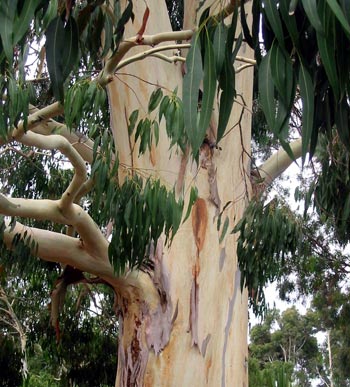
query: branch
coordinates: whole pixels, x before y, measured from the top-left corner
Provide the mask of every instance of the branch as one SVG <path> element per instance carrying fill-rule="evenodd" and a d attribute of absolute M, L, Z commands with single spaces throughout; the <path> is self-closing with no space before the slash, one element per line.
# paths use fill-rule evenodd
<path fill-rule="evenodd" d="M 252 64 L 246 64 L 244 65 L 243 65 L 239 67 L 235 70 L 236 75 L 237 74 L 246 69 L 247 68 L 249 68 L 253 66 Z"/>
<path fill-rule="evenodd" d="M 241 3 L 241 0 L 230 0 L 229 4 L 224 7 L 217 15 L 215 15 L 212 17 L 214 20 L 221 21 L 227 17 L 235 11 L 237 5 L 238 7 Z M 247 2 L 247 0 L 244 0 L 244 2 Z"/>
<path fill-rule="evenodd" d="M 165 61 L 169 63 L 183 62 L 184 63 L 186 62 L 186 58 L 182 57 L 178 55 L 169 56 L 163 55 L 165 54 L 155 53 L 157 54 L 153 54 L 150 56 L 158 58 Z"/>
<path fill-rule="evenodd" d="M 41 149 L 50 150 L 57 149 L 68 158 L 75 170 L 73 178 L 67 189 L 62 195 L 60 202 L 60 208 L 63 212 L 72 204 L 81 186 L 86 180 L 87 177 L 86 168 L 84 161 L 77 151 L 72 146 L 67 139 L 60 135 L 54 135 L 46 136 L 28 131 L 18 138 L 18 140 L 25 145 L 37 147 Z"/>
<path fill-rule="evenodd" d="M 155 34 L 153 35 L 142 35 L 141 40 L 139 34 L 120 43 L 119 47 L 116 53 L 107 60 L 105 66 L 100 75 L 100 84 L 104 86 L 112 81 L 114 72 L 117 68 L 122 59 L 131 48 L 140 45 L 147 45 L 154 46 L 160 43 L 170 41 L 185 41 L 191 39 L 196 30 L 191 30 L 175 31 Z M 241 0 L 230 0 L 229 3 L 217 14 L 210 17 L 216 21 L 220 21 L 227 17 L 235 11 L 236 6 L 240 4 Z"/>
<path fill-rule="evenodd" d="M 60 208 L 60 201 L 50 200 L 45 199 L 41 200 L 34 199 L 8 198 L 0 193 L 0 213 L 7 216 L 15 216 L 25 218 L 33 218 L 39 220 L 45 220 L 60 224 L 70 225 L 74 227 L 78 233 L 86 250 L 92 256 L 99 260 L 103 260 L 108 261 L 108 242 L 98 227 L 90 216 L 77 204 L 72 204 L 69 209 L 63 214 Z"/>
<path fill-rule="evenodd" d="M 27 125 L 26 130 L 29 130 L 46 121 L 53 117 L 57 116 L 63 113 L 64 109 L 60 102 L 56 102 L 54 103 L 34 112 L 28 116 Z M 24 134 L 25 130 L 23 121 L 22 120 L 9 136 L 9 140 L 12 139 L 16 139 Z"/>
<path fill-rule="evenodd" d="M 103 87 L 112 80 L 114 72 L 122 59 L 131 48 L 141 45 L 145 45 L 154 46 L 160 43 L 164 42 L 182 40 L 189 40 L 193 36 L 194 30 L 185 30 L 183 31 L 177 31 L 162 33 L 151 35 L 143 35 L 141 42 L 138 36 L 132 37 L 120 43 L 119 47 L 116 53 L 109 58 L 106 62 L 105 66 L 101 73 L 99 82 Z"/>
<path fill-rule="evenodd" d="M 171 45 L 164 46 L 153 48 L 151 49 L 135 55 L 128 58 L 122 61 L 120 61 L 115 70 L 116 71 L 127 65 L 136 61 L 141 60 L 147 57 L 148 56 L 156 56 L 155 53 L 162 51 L 173 49 L 190 48 L 191 44 L 173 44 Z"/>
<path fill-rule="evenodd" d="M 45 122 L 43 122 L 31 129 L 33 132 L 47 136 L 53 134 L 60 134 L 69 141 L 78 152 L 84 160 L 90 164 L 92 164 L 93 158 L 93 141 L 84 135 L 80 133 L 74 132 L 68 129 L 67 126 L 52 119 L 50 119 Z M 40 111 L 32 105 L 30 106 L 30 110 L 34 112 Z"/>
<path fill-rule="evenodd" d="M 12 249 L 13 238 L 19 233 L 23 238 L 25 233 L 31 236 L 31 241 L 34 240 L 37 245 L 37 250 L 33 254 L 46 261 L 53 262 L 59 262 L 96 275 L 112 283 L 115 278 L 113 269 L 108 259 L 98 259 L 94 256 L 89 254 L 88 250 L 84 244 L 80 239 L 71 237 L 66 235 L 46 230 L 26 226 L 18 222 L 16 222 L 13 228 L 10 227 L 9 222 L 5 222 L 4 241 L 8 249 Z M 106 250 L 109 248 L 107 244 Z"/>
<path fill-rule="evenodd" d="M 294 162 L 289 156 L 285 150 L 280 149 L 264 162 L 262 166 L 258 167 L 259 174 L 262 180 L 263 178 L 264 186 L 267 187 L 279 176 Z M 296 140 L 289 144 L 292 151 L 295 157 L 295 160 L 302 156 L 302 138 Z"/>
<path fill-rule="evenodd" d="M 95 259 L 103 257 L 97 257 L 91 254 L 84 242 L 77 238 L 54 232 L 26 226 L 16 221 L 14 226 L 10 227 L 9 222 L 5 222 L 5 227 L 3 235 L 4 242 L 8 249 L 13 249 L 13 240 L 16 235 L 21 235 L 25 243 L 25 236 L 31 235 L 30 245 L 26 245 L 31 249 L 32 240 L 36 241 L 35 251 L 32 251 L 34 255 L 46 261 L 53 262 L 57 262 L 74 267 L 82 271 L 93 274 L 104 280 L 113 287 L 117 294 L 124 297 L 130 297 L 130 294 L 137 292 L 142 295 L 143 283 L 149 279 L 148 274 L 131 272 L 126 276 L 118 277 L 116 276 L 108 258 L 108 243 L 106 240 L 104 259 Z M 153 301 L 159 297 L 154 288 L 154 293 L 144 294 L 144 297 Z"/>
<path fill-rule="evenodd" d="M 236 60 L 242 62 L 247 63 L 252 65 L 256 65 L 256 60 L 253 59 L 240 56 L 236 56 Z"/>

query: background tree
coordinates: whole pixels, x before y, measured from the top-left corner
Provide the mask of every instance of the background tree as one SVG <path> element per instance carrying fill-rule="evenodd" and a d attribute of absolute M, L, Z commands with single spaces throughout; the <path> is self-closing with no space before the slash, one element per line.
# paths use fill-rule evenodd
<path fill-rule="evenodd" d="M 271 310 L 267 315 L 266 319 L 263 323 L 253 327 L 250 334 L 251 341 L 249 348 L 252 363 L 258 361 L 260 370 L 269 370 L 282 367 L 293 380 L 293 383 L 299 386 L 311 386 L 312 380 L 324 373 L 322 369 L 322 357 L 317 344 L 317 340 L 314 335 L 317 331 L 315 327 L 315 316 L 310 312 L 304 315 L 299 314 L 295 307 L 293 307 L 285 310 L 282 314 L 277 310 Z"/>
<path fill-rule="evenodd" d="M 117 385 L 214 385 L 247 385 L 247 307 L 247 287 L 251 302 L 260 314 L 265 308 L 262 290 L 267 280 L 277 279 L 287 256 L 297 251 L 301 227 L 290 213 L 273 202 L 264 205 L 263 191 L 300 155 L 304 165 L 308 151 L 312 157 L 324 138 L 328 158 L 338 146 L 349 150 L 348 121 L 349 61 L 347 55 L 350 33 L 347 4 L 341 1 L 308 1 L 252 2 L 252 11 L 234 1 L 216 2 L 208 8 L 201 2 L 184 2 L 182 30 L 172 31 L 165 3 L 121 1 L 1 1 L 0 10 L 2 115 L 0 121 L 3 150 L 3 192 L 0 197 L 0 211 L 4 216 L 1 229 L 4 247 L 15 252 L 26 271 L 40 279 L 37 261 L 29 255 L 60 264 L 61 271 L 52 291 L 51 318 L 57 337 L 61 339 L 60 314 L 67 289 L 78 283 L 107 286 L 116 294 L 115 307 L 120 316 Z M 259 99 L 269 129 L 283 147 L 253 172 L 253 197 L 252 201 L 250 148 L 253 68 L 257 62 Z M 332 181 L 331 189 L 324 188 L 332 169 L 325 167 L 311 193 L 324 218 L 330 218 L 344 243 L 349 211 L 340 217 L 340 209 L 349 196 L 346 175 Z M 292 141 L 288 126 L 293 104 L 301 98 L 303 108 L 301 140 Z M 30 58 L 37 67 L 35 78 L 28 74 Z M 263 48 L 259 41 L 260 20 L 262 25 Z M 334 206 L 333 201 L 340 189 L 342 194 Z M 255 49 L 255 60 L 249 45 Z"/>

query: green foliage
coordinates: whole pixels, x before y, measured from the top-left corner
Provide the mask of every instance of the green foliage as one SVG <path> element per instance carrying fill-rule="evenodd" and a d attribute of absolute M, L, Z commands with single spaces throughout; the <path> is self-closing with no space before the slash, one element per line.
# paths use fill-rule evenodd
<path fill-rule="evenodd" d="M 313 204 L 321 218 L 329 218 L 334 226 L 335 234 L 338 241 L 343 245 L 347 244 L 350 240 L 350 157 L 346 147 L 336 134 L 332 137 L 328 137 L 322 136 L 317 154 L 317 160 L 321 167 L 321 173 L 315 176 L 314 180 L 310 185 L 308 196 L 313 198 Z"/>
<path fill-rule="evenodd" d="M 257 387 L 255 386 L 263 387 L 291 387 L 291 378 L 293 369 L 293 365 L 289 362 L 284 362 L 277 360 L 270 363 L 265 363 L 263 369 L 260 369 L 259 360 L 254 357 L 249 357 L 248 367 L 249 371 L 249 387 Z"/>
<path fill-rule="evenodd" d="M 79 50 L 78 49 L 78 27 L 74 18 L 70 17 L 66 20 L 61 20 L 63 19 L 59 16 L 50 22 L 46 32 L 46 52 L 47 64 L 52 86 L 54 96 L 59 101 L 63 101 L 64 97 L 63 84 L 78 61 Z"/>
<path fill-rule="evenodd" d="M 26 334 L 27 344 L 27 356 L 29 372 L 29 379 L 23 385 L 64 387 L 69 385 L 88 386 L 113 386 L 114 382 L 117 348 L 117 318 L 112 310 L 113 300 L 113 292 L 108 288 L 94 286 L 87 289 L 86 285 L 73 287 L 67 295 L 63 312 L 60 318 L 61 332 L 60 336 L 61 340 L 57 344 L 55 332 L 49 323 L 50 314 L 48 306 L 50 289 L 58 273 L 57 269 L 48 276 L 49 267 L 41 271 L 41 278 L 28 271 L 24 271 L 14 263 L 6 266 L 6 270 L 1 273 L 1 285 L 5 290 L 18 319 L 26 322 L 22 326 Z M 13 333 L 9 326 L 0 321 L 0 359 L 1 365 L 0 386 L 21 386 L 21 356 L 19 348 L 19 337 Z M 4 306 L 0 299 L 0 308 Z M 3 252 L 2 257 L 7 253 Z"/>
<path fill-rule="evenodd" d="M 17 126 L 20 120 L 24 120 L 24 127 L 26 127 L 29 107 L 28 105 L 29 101 L 29 91 L 27 86 L 22 82 L 17 82 L 12 76 L 6 77 L 0 74 L 0 88 L 2 95 L 6 95 L 8 97 L 0 104 L 0 138 L 7 139 L 9 129 Z"/>
<path fill-rule="evenodd" d="M 211 119 L 215 95 L 220 92 L 219 118 L 217 136 L 217 143 L 223 137 L 236 93 L 235 88 L 235 76 L 233 62 L 241 43 L 239 38 L 233 51 L 233 39 L 235 35 L 237 18 L 233 18 L 231 25 L 227 27 L 222 21 L 209 17 L 209 7 L 202 13 L 198 31 L 193 35 L 189 52 L 186 58 L 186 72 L 183 82 L 184 123 L 187 136 L 194 159 L 198 157 L 199 149 L 204 139 Z M 202 81 L 203 89 L 199 88 Z"/>
<path fill-rule="evenodd" d="M 185 129 L 184 114 L 184 104 L 182 100 L 177 96 L 177 90 L 175 90 L 171 96 L 164 96 L 160 103 L 159 110 L 159 123 L 164 116 L 166 123 L 166 131 L 167 135 L 171 141 L 170 147 L 177 145 L 184 153 L 188 144 L 189 146 L 189 141 L 188 134 Z"/>
<path fill-rule="evenodd" d="M 317 142 L 318 135 L 325 131 L 330 132 L 335 125 L 339 136 L 348 150 L 350 146 L 348 127 L 350 111 L 349 103 L 345 101 L 350 85 L 350 62 L 347 53 L 350 49 L 349 22 L 349 10 L 346 2 L 333 0 L 307 1 L 299 1 L 292 4 L 289 0 L 285 0 L 278 2 L 265 2 L 256 0 L 254 5 L 262 15 L 262 19 L 255 18 L 255 25 L 262 20 L 261 29 L 266 54 L 259 65 L 259 91 L 261 104 L 271 130 L 281 141 L 288 152 L 290 148 L 283 142 L 286 138 L 287 133 L 285 129 L 295 97 L 295 84 L 299 84 L 301 97 L 303 105 L 303 120 L 302 153 L 304 161 L 308 151 L 313 155 Z M 255 46 L 258 59 L 261 55 L 260 42 Z"/>
<path fill-rule="evenodd" d="M 112 198 L 108 209 L 109 217 L 113 221 L 114 225 L 111 242 L 109 246 L 109 253 L 117 273 L 123 273 L 127 264 L 129 268 L 139 268 L 143 265 L 147 265 L 152 241 L 155 243 L 164 231 L 166 238 L 166 242 L 171 242 L 180 225 L 184 206 L 183 200 L 176 201 L 174 191 L 169 191 L 157 180 L 147 179 L 145 183 L 140 177 L 136 176 L 126 180 L 115 192 L 115 194 Z"/>
<path fill-rule="evenodd" d="M 298 223 L 296 218 L 287 206 L 281 204 L 275 199 L 265 205 L 262 201 L 258 201 L 252 200 L 248 206 L 242 218 L 233 229 L 233 233 L 239 232 L 237 248 L 238 263 L 241 273 L 241 287 L 247 287 L 250 297 L 250 302 L 254 310 L 258 314 L 262 314 L 266 307 L 264 293 L 264 285 L 277 279 L 286 259 L 287 255 L 291 254 L 291 259 L 301 251 L 307 253 L 303 244 L 302 230 Z"/>
<path fill-rule="evenodd" d="M 22 357 L 20 351 L 16 345 L 14 340 L 9 333 L 4 334 L 0 330 L 0 367 L 1 371 L 0 378 L 0 385 L 4 387 L 17 387 L 21 384 L 22 376 L 20 371 L 21 369 L 21 359 Z"/>
<path fill-rule="evenodd" d="M 69 129 L 73 129 L 74 128 L 83 129 L 84 123 L 90 131 L 90 135 L 94 137 L 94 131 L 101 127 L 107 127 L 108 123 L 109 115 L 106 111 L 107 98 L 105 89 L 100 86 L 98 82 L 86 79 L 82 79 L 81 81 L 75 83 L 67 92 L 64 104 L 65 112 L 65 123 Z"/>
<path fill-rule="evenodd" d="M 304 386 L 310 386 L 313 378 L 317 378 L 320 375 L 326 379 L 325 369 L 322 365 L 322 358 L 320 349 L 318 348 L 317 341 L 314 335 L 318 330 L 315 324 L 317 319 L 313 312 L 309 311 L 304 315 L 299 314 L 295 307 L 285 310 L 282 314 L 277 310 L 269 310 L 264 321 L 252 328 L 250 336 L 251 340 L 249 347 L 250 360 L 249 361 L 249 374 L 250 386 L 291 386 L 293 380 L 293 385 Z"/>

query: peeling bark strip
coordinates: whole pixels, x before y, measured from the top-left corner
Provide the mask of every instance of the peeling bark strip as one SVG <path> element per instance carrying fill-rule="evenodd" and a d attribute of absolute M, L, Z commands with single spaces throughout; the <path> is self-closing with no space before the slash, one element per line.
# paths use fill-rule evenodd
<path fill-rule="evenodd" d="M 151 245 L 150 258 L 154 264 L 154 270 L 148 274 L 139 272 L 139 276 L 143 275 L 143 279 L 140 278 L 140 286 L 142 283 L 142 291 L 136 288 L 134 292 L 130 294 L 128 298 L 122 299 L 120 303 L 122 318 L 120 322 L 120 331 L 122 339 L 119 345 L 118 355 L 119 359 L 117 380 L 120 381 L 118 387 L 139 387 L 144 386 L 144 379 L 150 351 L 153 350 L 157 356 L 165 347 L 168 344 L 173 325 L 177 315 L 177 306 L 174 312 L 169 294 L 169 273 L 167 273 L 163 264 L 163 241 L 159 239 L 156 249 Z M 150 301 L 147 297 L 151 291 L 155 295 Z"/>
<path fill-rule="evenodd" d="M 192 210 L 192 223 L 193 233 L 195 238 L 195 242 L 199 253 L 203 249 L 205 238 L 208 220 L 208 216 L 206 204 L 205 200 L 201 198 L 198 198 L 195 203 Z"/>
<path fill-rule="evenodd" d="M 142 387 L 148 358 L 149 352 L 142 339 L 142 325 L 140 320 L 132 309 L 129 312 L 127 303 L 125 301 L 124 305 L 123 318 L 121 318 L 119 322 L 120 332 L 122 339 L 119 343 L 118 350 L 118 370 L 120 383 L 119 387 Z M 130 334 L 126 337 L 125 337 L 126 331 Z M 132 326 L 134 326 L 133 330 L 128 329 Z"/>
<path fill-rule="evenodd" d="M 154 263 L 154 267 L 152 281 L 158 292 L 160 301 L 154 310 L 151 310 L 146 319 L 146 340 L 148 348 L 153 349 L 156 354 L 159 354 L 169 342 L 172 328 L 177 316 L 178 310 L 177 305 L 173 313 L 173 307 L 170 296 L 170 292 L 169 273 L 166 272 L 163 262 L 163 241 L 159 238 L 155 252 L 154 250 L 154 246 L 151 247 L 150 258 Z"/>
<path fill-rule="evenodd" d="M 240 291 L 240 287 L 241 275 L 240 271 L 237 269 L 236 271 L 234 283 L 235 284 L 234 291 L 232 297 L 229 301 L 229 307 L 226 325 L 225 328 L 225 338 L 224 345 L 222 353 L 222 368 L 221 387 L 226 387 L 226 381 L 225 377 L 226 373 L 226 365 L 225 358 L 227 349 L 229 334 L 232 322 L 233 316 L 233 312 L 236 299 L 237 295 Z"/>

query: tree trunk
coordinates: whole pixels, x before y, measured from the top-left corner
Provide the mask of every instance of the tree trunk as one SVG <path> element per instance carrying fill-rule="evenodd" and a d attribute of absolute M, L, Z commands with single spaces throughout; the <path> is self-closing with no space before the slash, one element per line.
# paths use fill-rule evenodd
<path fill-rule="evenodd" d="M 146 115 L 149 96 L 156 86 L 164 87 L 164 93 L 177 87 L 179 97 L 182 89 L 182 65 L 168 63 L 157 58 L 148 58 L 128 65 L 117 73 L 115 79 L 108 87 L 111 115 L 111 125 L 122 168 L 121 175 L 136 172 L 157 177 L 169 188 L 176 187 L 178 193 L 184 192 L 188 201 L 189 186 L 196 185 L 199 197 L 192 209 L 191 216 L 180 228 L 169 249 L 159 240 L 153 251 L 154 270 L 151 274 L 139 273 L 134 275 L 137 286 L 130 291 L 130 296 L 119 300 L 121 312 L 117 379 L 116 386 L 185 386 L 247 386 L 247 293 L 240 290 L 240 273 L 237 267 L 236 248 L 236 237 L 229 232 L 241 217 L 250 195 L 250 139 L 253 71 L 251 67 L 236 75 L 237 101 L 234 105 L 226 135 L 218 149 L 205 144 L 201 147 L 199 165 L 179 150 L 169 148 L 169 141 L 162 121 L 159 143 L 143 156 L 138 158 L 138 150 L 133 137 L 129 139 L 127 127 L 128 117 L 134 109 L 140 109 L 140 116 Z M 171 30 L 165 2 L 149 0 L 150 14 L 145 34 L 152 34 Z M 145 8 L 145 2 L 134 1 L 135 20 L 133 25 L 128 25 L 124 37 L 134 36 L 140 28 Z M 185 28 L 194 28 L 194 11 L 197 7 L 197 2 L 185 1 Z M 223 224 L 227 215 L 230 223 L 228 231 L 220 244 L 219 239 L 223 229 L 217 230 L 217 217 L 227 202 L 231 202 L 222 214 Z M 208 140 L 214 142 L 217 112 L 214 110 L 211 126 L 208 130 Z M 244 42 L 239 55 L 252 58 L 251 49 Z M 145 46 L 130 51 L 128 56 L 145 50 Z"/>

